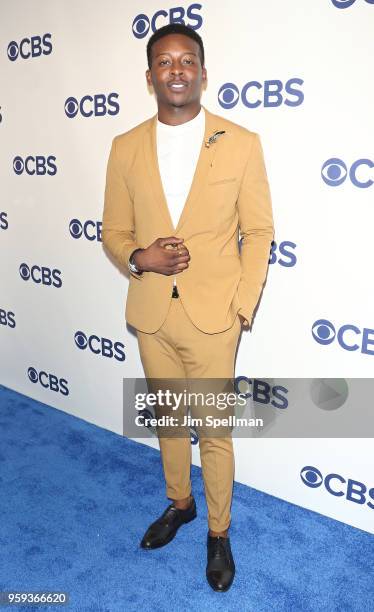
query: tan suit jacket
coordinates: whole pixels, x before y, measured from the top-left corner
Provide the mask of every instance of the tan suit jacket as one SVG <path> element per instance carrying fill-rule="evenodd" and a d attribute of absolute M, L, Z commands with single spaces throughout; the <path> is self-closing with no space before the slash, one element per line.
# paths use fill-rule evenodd
<path fill-rule="evenodd" d="M 207 333 L 221 332 L 231 327 L 239 311 L 250 323 L 265 281 L 274 231 L 271 198 L 259 135 L 218 115 L 211 113 L 204 107 L 205 114 L 205 134 L 190 190 L 177 226 L 174 228 L 163 189 L 158 165 L 156 136 L 157 114 L 113 139 L 107 168 L 104 209 L 102 223 L 102 242 L 122 268 L 127 270 L 128 259 L 134 249 L 147 247 L 158 237 L 174 236 L 183 238 L 191 257 L 189 267 L 176 275 L 178 290 L 185 310 L 196 327 Z M 152 272 L 145 272 L 140 276 L 131 272 L 128 291 L 125 316 L 128 323 L 141 331 L 152 333 L 158 330 L 165 320 L 170 304 L 174 275 L 168 276 Z M 213 132 L 225 130 L 208 148 L 205 144 Z M 241 254 L 238 247 L 239 227 L 242 240 Z"/>

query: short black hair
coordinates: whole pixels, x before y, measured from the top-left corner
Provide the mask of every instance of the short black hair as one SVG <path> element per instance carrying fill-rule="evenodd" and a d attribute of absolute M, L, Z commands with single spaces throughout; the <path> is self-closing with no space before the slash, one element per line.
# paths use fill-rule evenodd
<path fill-rule="evenodd" d="M 200 55 L 201 65 L 204 66 L 205 59 L 204 48 L 202 39 L 198 33 L 189 26 L 183 24 L 177 23 L 172 23 L 162 27 L 155 31 L 149 39 L 147 45 L 147 56 L 148 66 L 151 70 L 151 50 L 153 45 L 156 41 L 169 34 L 181 34 L 185 35 L 189 37 L 198 43 L 200 50 Z"/>

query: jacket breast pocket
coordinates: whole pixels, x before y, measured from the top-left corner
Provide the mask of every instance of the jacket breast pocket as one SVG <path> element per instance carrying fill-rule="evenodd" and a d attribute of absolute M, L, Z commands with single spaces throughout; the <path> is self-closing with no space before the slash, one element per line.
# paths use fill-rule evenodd
<path fill-rule="evenodd" d="M 229 183 L 233 183 L 233 182 L 237 181 L 237 177 L 233 176 L 235 177 L 228 177 L 216 179 L 212 179 L 208 180 L 208 185 L 217 185 Z"/>

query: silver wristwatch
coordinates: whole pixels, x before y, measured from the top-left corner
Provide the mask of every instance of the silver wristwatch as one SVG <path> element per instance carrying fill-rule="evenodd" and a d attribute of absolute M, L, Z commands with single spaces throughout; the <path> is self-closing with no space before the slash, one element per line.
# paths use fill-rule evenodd
<path fill-rule="evenodd" d="M 137 274 L 142 274 L 142 271 L 138 269 L 134 262 L 133 263 L 133 258 L 134 254 L 138 251 L 142 250 L 144 249 L 138 248 L 133 251 L 129 259 L 128 266 L 129 270 Z"/>

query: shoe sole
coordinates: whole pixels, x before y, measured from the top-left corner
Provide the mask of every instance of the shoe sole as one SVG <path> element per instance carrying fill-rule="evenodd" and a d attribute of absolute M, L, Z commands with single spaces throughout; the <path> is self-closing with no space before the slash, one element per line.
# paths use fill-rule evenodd
<path fill-rule="evenodd" d="M 167 538 L 163 543 L 153 546 L 142 546 L 141 544 L 141 548 L 145 550 L 152 550 L 163 547 L 172 541 L 176 535 L 178 531 L 183 525 L 188 523 L 195 519 L 197 516 L 197 512 L 195 512 L 195 514 L 190 518 L 183 522 L 178 529 Z"/>

